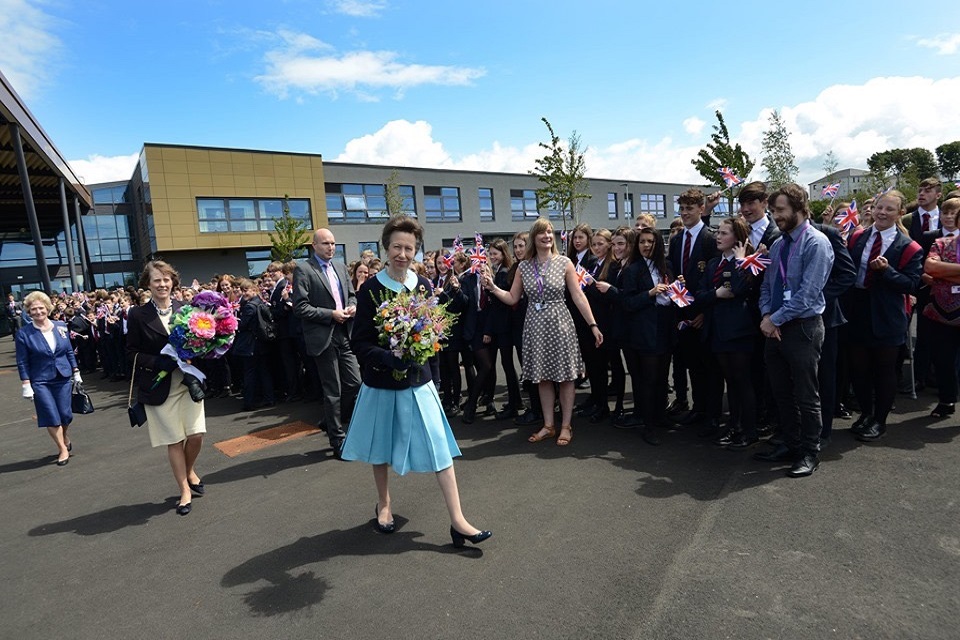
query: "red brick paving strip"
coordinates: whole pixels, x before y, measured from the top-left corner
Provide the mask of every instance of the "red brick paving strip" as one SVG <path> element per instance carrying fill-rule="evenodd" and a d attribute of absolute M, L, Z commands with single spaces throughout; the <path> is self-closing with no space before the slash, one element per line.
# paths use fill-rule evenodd
<path fill-rule="evenodd" d="M 315 425 L 311 425 L 302 421 L 298 421 L 258 431 L 242 436 L 215 443 L 214 447 L 229 457 L 235 457 L 242 454 L 252 452 L 290 440 L 321 432 Z"/>

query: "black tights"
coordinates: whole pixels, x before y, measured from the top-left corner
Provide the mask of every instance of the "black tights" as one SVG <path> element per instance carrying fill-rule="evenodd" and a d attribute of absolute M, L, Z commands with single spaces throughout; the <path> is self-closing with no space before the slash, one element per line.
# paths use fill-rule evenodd
<path fill-rule="evenodd" d="M 627 368 L 631 376 L 632 389 L 634 398 L 634 415 L 642 418 L 646 427 L 656 426 L 663 421 L 666 408 L 670 354 L 651 354 L 641 353 L 633 349 L 625 349 Z"/>
<path fill-rule="evenodd" d="M 850 358 L 850 372 L 855 394 L 863 414 L 873 416 L 881 425 L 885 425 L 887 417 L 892 407 L 897 390 L 897 363 L 901 346 L 866 347 L 858 345 L 851 345 L 849 350 Z"/>
<path fill-rule="evenodd" d="M 753 357 L 752 352 L 721 352 L 715 354 L 727 385 L 731 417 L 731 424 L 739 424 L 739 430 L 749 438 L 756 437 L 757 429 L 757 411 L 756 398 L 753 382 L 749 373 Z"/>
<path fill-rule="evenodd" d="M 508 395 L 508 400 L 507 405 L 514 409 L 519 409 L 522 405 L 518 376 L 515 368 L 513 354 L 513 347 L 508 345 L 499 347 L 499 352 L 501 364 L 506 380 Z M 494 359 L 496 359 L 496 353 L 494 353 Z"/>

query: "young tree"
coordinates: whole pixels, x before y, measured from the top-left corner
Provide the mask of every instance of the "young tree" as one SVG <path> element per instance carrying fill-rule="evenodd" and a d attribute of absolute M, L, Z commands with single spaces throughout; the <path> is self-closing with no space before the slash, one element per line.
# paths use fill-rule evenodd
<path fill-rule="evenodd" d="M 775 189 L 784 184 L 795 182 L 795 178 L 799 170 L 795 163 L 795 158 L 789 140 L 789 133 L 779 112 L 774 109 L 769 118 L 770 128 L 765 132 L 762 142 L 762 149 L 763 157 L 762 164 L 767 172 L 768 180 Z"/>
<path fill-rule="evenodd" d="M 403 214 L 403 197 L 400 193 L 399 188 L 400 187 L 397 169 L 393 169 L 385 186 L 385 194 L 387 210 L 390 217 Z"/>
<path fill-rule="evenodd" d="M 711 136 L 711 142 L 703 149 L 699 151 L 696 158 L 691 161 L 699 173 L 708 183 L 717 185 L 721 190 L 727 187 L 719 171 L 720 167 L 731 167 L 738 177 L 746 181 L 755 164 L 739 144 L 731 145 L 729 133 L 721 112 L 717 110 L 715 114 L 718 120 L 718 124 L 713 125 L 714 132 Z M 727 192 L 728 206 L 728 211 L 733 212 L 735 194 L 733 189 Z"/>
<path fill-rule="evenodd" d="M 935 151 L 940 172 L 947 180 L 954 180 L 960 172 L 960 140 L 938 146 Z"/>
<path fill-rule="evenodd" d="M 564 231 L 568 230 L 567 223 L 568 215 L 575 225 L 579 223 L 581 201 L 592 198 L 586 191 L 589 182 L 585 177 L 584 149 L 579 135 L 574 130 L 565 146 L 556 134 L 550 122 L 543 116 L 542 121 L 547 127 L 550 137 L 550 144 L 542 142 L 538 145 L 548 152 L 545 156 L 535 161 L 535 169 L 528 173 L 538 178 L 543 186 L 536 190 L 537 205 L 539 209 L 553 208 L 561 213 Z"/>
<path fill-rule="evenodd" d="M 837 169 L 839 165 L 838 160 L 832 149 L 825 155 L 822 167 L 823 171 L 825 172 L 827 181 L 829 181 L 833 174 Z"/>
<path fill-rule="evenodd" d="M 273 260 L 287 262 L 297 257 L 297 253 L 309 241 L 308 226 L 306 221 L 291 216 L 287 200 L 289 195 L 284 193 L 283 206 L 283 216 L 274 221 L 274 233 L 269 233 L 268 236 L 271 242 L 271 256 Z"/>

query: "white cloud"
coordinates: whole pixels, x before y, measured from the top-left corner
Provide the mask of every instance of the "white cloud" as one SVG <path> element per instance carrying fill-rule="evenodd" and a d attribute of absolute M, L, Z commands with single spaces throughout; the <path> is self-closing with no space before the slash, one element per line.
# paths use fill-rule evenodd
<path fill-rule="evenodd" d="M 59 57 L 62 50 L 62 42 L 51 32 L 56 24 L 56 20 L 42 11 L 36 5 L 25 0 L 0 0 L 0 32 L 3 36 L 0 40 L 0 68 L 18 93 L 25 99 L 29 100 L 36 96 L 50 77 L 50 70 L 56 68 L 55 62 Z"/>
<path fill-rule="evenodd" d="M 705 106 L 712 111 L 720 110 L 723 111 L 728 104 L 728 100 L 725 98 L 715 98 L 707 103 Z"/>
<path fill-rule="evenodd" d="M 949 34 L 942 33 L 928 39 L 917 38 L 917 45 L 923 47 L 937 50 L 938 55 L 951 55 L 960 51 L 960 33 Z"/>
<path fill-rule="evenodd" d="M 333 0 L 330 4 L 332 9 L 336 12 L 356 17 L 378 17 L 383 10 L 388 6 L 386 0 Z"/>
<path fill-rule="evenodd" d="M 397 53 L 389 51 L 355 51 L 336 54 L 331 46 L 307 34 L 281 30 L 277 35 L 284 44 L 265 53 L 266 72 L 253 79 L 270 92 L 284 99 L 292 92 L 305 92 L 311 94 L 325 92 L 335 95 L 340 91 L 348 91 L 367 101 L 377 99 L 376 90 L 393 89 L 399 98 L 405 90 L 424 84 L 445 85 L 467 85 L 486 73 L 483 69 L 457 66 L 410 64 L 399 61 Z"/>
<path fill-rule="evenodd" d="M 139 152 L 130 155 L 112 156 L 102 156 L 98 154 L 93 154 L 82 160 L 69 160 L 68 162 L 74 172 L 84 184 L 95 184 L 114 181 L 129 180 L 133 174 L 139 158 Z"/>
<path fill-rule="evenodd" d="M 691 116 L 683 121 L 683 127 L 686 132 L 692 135 L 697 135 L 702 131 L 706 122 L 695 116 Z"/>

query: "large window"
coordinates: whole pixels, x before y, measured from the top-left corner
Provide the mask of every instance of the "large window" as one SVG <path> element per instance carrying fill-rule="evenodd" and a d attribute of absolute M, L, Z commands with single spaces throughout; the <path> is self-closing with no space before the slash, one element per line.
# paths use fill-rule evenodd
<path fill-rule="evenodd" d="M 648 194 L 642 193 L 639 195 L 640 213 L 648 213 L 657 218 L 665 218 L 665 195 L 659 194 Z"/>
<path fill-rule="evenodd" d="M 118 204 L 127 202 L 126 197 L 127 185 L 120 185 L 118 186 L 101 188 L 92 190 L 92 196 L 95 205 L 100 204 Z"/>
<path fill-rule="evenodd" d="M 460 191 L 458 187 L 436 187 L 424 186 L 424 211 L 427 219 L 433 221 L 461 221 Z"/>
<path fill-rule="evenodd" d="M 480 217 L 480 221 L 494 221 L 495 217 L 493 197 L 493 189 L 489 188 L 479 188 L 478 190 Z"/>
<path fill-rule="evenodd" d="M 328 219 L 331 223 L 350 222 L 382 221 L 389 217 L 386 194 L 386 186 L 381 184 L 325 183 L 326 200 Z M 416 206 L 413 186 L 401 184 L 398 188 L 398 195 L 402 198 L 401 210 L 408 215 L 416 217 Z"/>
<path fill-rule="evenodd" d="M 618 209 L 617 194 L 613 192 L 607 192 L 608 218 L 611 219 L 618 219 Z"/>
<path fill-rule="evenodd" d="M 89 215 L 81 217 L 86 244 L 90 260 L 94 262 L 124 260 L 133 260 L 133 255 L 130 238 L 129 219 L 124 215 Z"/>
<path fill-rule="evenodd" d="M 516 189 L 510 189 L 511 205 L 511 215 L 513 220 L 522 220 L 539 217 L 539 213 L 535 191 L 531 189 L 522 190 Z"/>
<path fill-rule="evenodd" d="M 370 241 L 368 242 L 358 242 L 358 248 L 359 254 L 361 257 L 364 251 L 368 250 L 372 251 L 374 255 L 378 258 L 380 258 L 380 243 L 377 241 Z"/>
<path fill-rule="evenodd" d="M 310 203 L 308 199 L 256 198 L 247 199 L 197 198 L 197 205 L 200 232 L 244 232 L 273 231 L 276 219 L 281 218 L 284 212 L 284 202 L 286 202 L 291 217 L 307 221 L 308 227 L 312 226 L 310 211 Z"/>
<path fill-rule="evenodd" d="M 121 288 L 129 285 L 136 286 L 137 282 L 137 274 L 130 272 L 113 272 L 104 274 L 97 273 L 93 274 L 94 281 L 96 288 L 110 289 Z"/>

